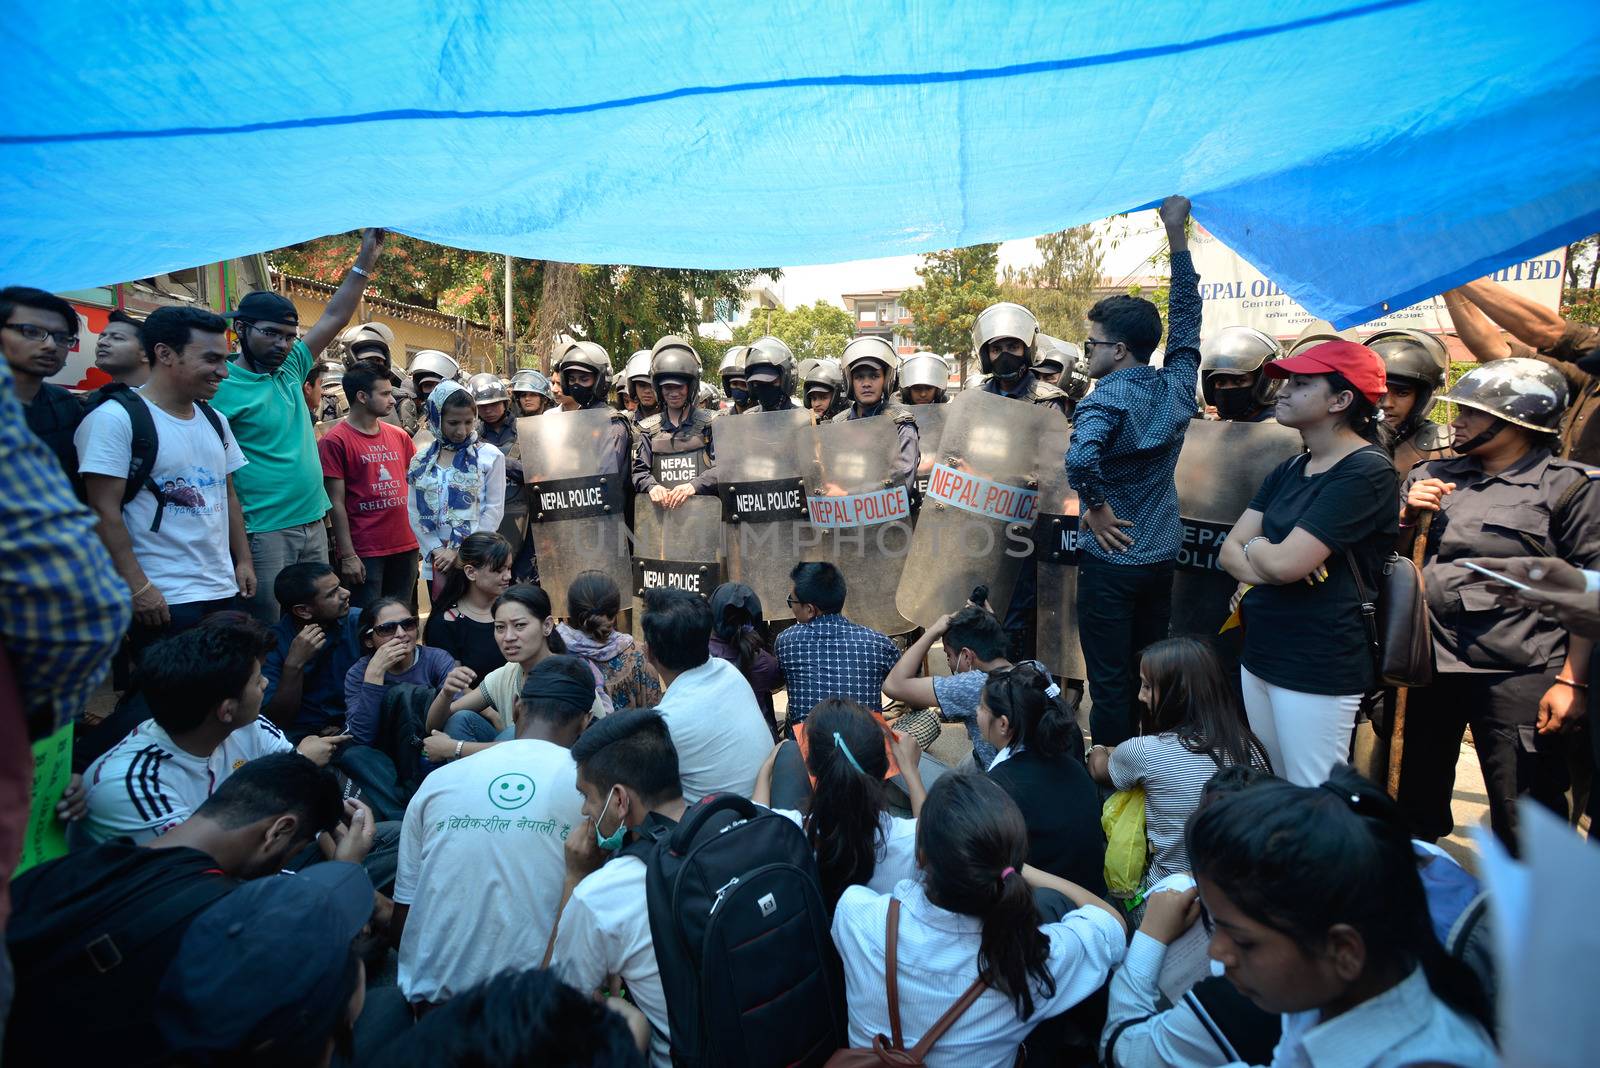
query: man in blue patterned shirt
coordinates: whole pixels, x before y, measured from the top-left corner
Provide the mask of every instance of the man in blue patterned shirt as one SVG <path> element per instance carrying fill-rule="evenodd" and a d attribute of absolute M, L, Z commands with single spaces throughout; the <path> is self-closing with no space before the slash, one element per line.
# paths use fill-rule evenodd
<path fill-rule="evenodd" d="M 871 711 L 881 711 L 883 682 L 900 657 L 900 651 L 887 636 L 849 620 L 842 614 L 847 591 L 844 577 L 835 565 L 824 562 L 797 563 L 791 572 L 793 591 L 787 601 L 798 623 L 777 636 L 776 651 L 788 690 L 786 728 L 804 721 L 816 704 L 829 697 L 849 698 Z"/>
<path fill-rule="evenodd" d="M 1187 427 L 1196 413 L 1201 302 L 1185 231 L 1190 209 L 1187 199 L 1173 195 L 1159 209 L 1171 248 L 1170 333 L 1163 367 L 1150 367 L 1149 358 L 1161 339 L 1162 325 L 1156 305 L 1135 296 L 1106 297 L 1091 308 L 1085 349 L 1097 386 L 1077 407 L 1066 464 L 1069 484 L 1079 495 L 1083 528 L 1092 536 L 1081 539 L 1077 600 L 1078 623 L 1092 701 L 1091 728 L 1096 744 L 1114 745 L 1135 734 L 1134 703 L 1139 652 L 1168 633 L 1174 567 L 1183 539 L 1174 475 Z"/>

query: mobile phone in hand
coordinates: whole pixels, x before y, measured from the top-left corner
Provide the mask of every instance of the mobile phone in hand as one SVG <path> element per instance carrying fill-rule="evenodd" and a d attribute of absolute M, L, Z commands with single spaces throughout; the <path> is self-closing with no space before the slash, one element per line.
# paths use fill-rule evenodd
<path fill-rule="evenodd" d="M 1534 588 L 1523 582 L 1491 570 L 1472 561 L 1462 561 L 1463 566 L 1492 580 L 1523 591 L 1530 591 Z"/>

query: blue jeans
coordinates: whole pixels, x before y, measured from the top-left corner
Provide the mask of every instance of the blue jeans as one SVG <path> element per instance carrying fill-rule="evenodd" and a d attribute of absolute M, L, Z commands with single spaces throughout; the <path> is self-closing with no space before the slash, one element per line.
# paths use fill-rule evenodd
<path fill-rule="evenodd" d="M 280 611 L 274 592 L 275 579 L 283 569 L 292 564 L 305 562 L 330 563 L 326 527 L 321 519 L 312 522 L 269 532 L 249 533 L 248 538 L 257 584 L 256 595 L 247 603 L 250 613 L 270 626 L 277 622 Z"/>

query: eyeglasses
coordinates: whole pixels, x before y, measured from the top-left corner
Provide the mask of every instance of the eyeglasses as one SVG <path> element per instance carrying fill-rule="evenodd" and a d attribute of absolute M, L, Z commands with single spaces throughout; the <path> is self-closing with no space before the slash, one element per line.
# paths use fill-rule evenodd
<path fill-rule="evenodd" d="M 77 332 L 51 331 L 37 325 L 28 323 L 16 324 L 8 324 L 3 328 L 12 330 L 28 340 L 36 342 L 50 339 L 59 348 L 69 348 L 78 340 Z"/>
<path fill-rule="evenodd" d="M 408 617 L 403 619 L 380 623 L 370 629 L 371 634 L 379 638 L 390 638 L 402 630 L 413 632 L 418 629 L 419 621 L 416 617 Z"/>
<path fill-rule="evenodd" d="M 251 324 L 249 328 L 256 333 L 261 335 L 273 342 L 283 341 L 291 344 L 299 338 L 298 331 L 283 332 L 274 328 L 264 328 Z"/>
<path fill-rule="evenodd" d="M 804 602 L 799 601 L 793 594 L 786 596 L 786 604 L 791 610 Z"/>
<path fill-rule="evenodd" d="M 1123 343 L 1119 341 L 1110 341 L 1091 339 L 1086 339 L 1083 344 L 1083 348 L 1091 351 L 1093 347 L 1099 345 L 1118 345 Z"/>

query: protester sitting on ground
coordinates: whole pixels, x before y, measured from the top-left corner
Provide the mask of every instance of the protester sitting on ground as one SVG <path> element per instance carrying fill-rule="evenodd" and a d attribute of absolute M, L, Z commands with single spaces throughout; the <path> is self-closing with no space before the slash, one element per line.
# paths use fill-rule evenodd
<path fill-rule="evenodd" d="M 537 1065 L 543 1068 L 643 1068 L 646 1062 L 641 1051 L 648 1049 L 650 1025 L 640 1012 L 621 998 L 597 999 L 560 981 L 550 970 L 507 972 L 451 999 L 381 1051 L 381 1062 L 389 1068 L 437 1068 L 442 1065 Z"/>
<path fill-rule="evenodd" d="M 713 632 L 710 643 L 711 654 L 735 664 L 751 686 L 769 728 L 776 738 L 777 730 L 773 693 L 784 687 L 782 669 L 771 648 L 760 600 L 749 586 L 727 581 L 713 591 L 710 600 L 713 617 Z"/>
<path fill-rule="evenodd" d="M 0 290 L 0 350 L 14 375 L 16 395 L 24 410 L 27 427 L 54 453 L 63 471 L 81 499 L 83 492 L 75 434 L 84 417 L 83 407 L 74 395 L 64 387 L 45 381 L 62 369 L 79 333 L 78 313 L 63 297 L 30 287 L 13 286 Z"/>
<path fill-rule="evenodd" d="M 584 571 L 575 577 L 568 589 L 568 621 L 558 625 L 558 631 L 569 652 L 592 662 L 601 673 L 616 712 L 630 708 L 654 708 L 663 696 L 661 683 L 630 635 L 616 629 L 616 618 L 621 609 L 621 594 L 614 580 L 601 571 Z"/>
<path fill-rule="evenodd" d="M 587 726 L 595 694 L 588 666 L 576 658 L 554 654 L 529 669 L 517 703 L 517 737 L 431 773 L 408 804 L 402 830 L 391 935 L 399 948 L 399 988 L 411 1005 L 435 1006 L 500 973 L 540 959 L 549 943 L 562 898 L 564 874 L 563 841 L 579 829 L 583 799 L 576 785 L 576 767 L 568 750 Z"/>
<path fill-rule="evenodd" d="M 1190 863 L 1184 848 L 1184 826 L 1199 805 L 1208 780 L 1221 768 L 1242 763 L 1271 770 L 1265 748 L 1248 727 L 1211 645 L 1190 636 L 1160 640 L 1146 649 L 1141 657 L 1138 701 L 1141 711 L 1141 735 L 1111 748 L 1095 745 L 1088 756 L 1089 771 L 1096 781 L 1124 791 L 1141 785 L 1145 792 L 1145 828 L 1152 850 L 1141 891 L 1171 874 L 1189 871 Z"/>
<path fill-rule="evenodd" d="M 974 762 L 980 769 L 989 767 L 998 749 L 986 738 L 978 722 L 979 703 L 989 672 L 1012 666 L 1005 656 L 1009 640 L 999 621 L 988 610 L 970 604 L 955 613 L 941 616 L 902 654 L 883 682 L 884 694 L 913 708 L 938 707 L 940 719 L 963 724 L 972 743 Z M 920 673 L 935 642 L 940 642 L 953 674 L 926 676 Z"/>
<path fill-rule="evenodd" d="M 438 765 L 478 752 L 497 741 L 515 737 L 513 714 L 527 672 L 553 655 L 567 652 L 558 632 L 548 596 L 540 587 L 523 584 L 510 588 L 493 603 L 494 635 L 505 663 L 481 679 L 473 690 L 451 701 L 449 717 L 441 729 L 433 729 L 424 743 L 424 754 L 431 764 Z M 601 719 L 613 709 L 599 670 L 584 660 L 595 691 L 590 715 Z"/>
<path fill-rule="evenodd" d="M 598 991 L 608 976 L 616 975 L 625 983 L 632 1001 L 646 1015 L 652 1028 L 651 1061 L 655 1068 L 671 1068 L 670 1025 L 646 907 L 645 862 L 637 856 L 615 854 L 647 822 L 655 826 L 675 824 L 686 809 L 679 780 L 677 756 L 665 721 L 651 709 L 623 711 L 593 724 L 572 747 L 584 820 L 566 839 L 566 881 L 560 918 L 545 962 L 566 981 L 584 993 Z"/>
<path fill-rule="evenodd" d="M 349 670 L 364 655 L 360 634 L 360 612 L 351 606 L 351 595 L 327 563 L 311 562 L 290 565 L 279 572 L 274 591 L 281 612 L 272 632 L 276 641 L 262 668 L 266 684 L 262 714 L 282 726 L 291 739 L 343 731 L 346 709 L 344 682 Z"/>
<path fill-rule="evenodd" d="M 1187 844 L 1211 938 L 1207 954 L 1224 965 L 1228 979 L 1260 1008 L 1282 1014 L 1283 1034 L 1271 1062 L 1276 1066 L 1311 1064 L 1317 1050 L 1336 1049 L 1343 1068 L 1434 1063 L 1473 1068 L 1499 1063 L 1489 1036 L 1493 1013 L 1473 971 L 1445 953 L 1434 932 L 1404 817 L 1384 792 L 1341 764 L 1327 783 L 1312 788 L 1267 782 L 1215 800 L 1197 814 L 1187 830 Z M 1113 1002 L 1113 1017 L 1126 1009 Z"/>
<path fill-rule="evenodd" d="M 142 322 L 120 309 L 114 309 L 107 315 L 107 321 L 96 340 L 94 365 L 111 379 L 111 383 L 132 388 L 142 387 L 149 378 L 150 366 L 146 360 L 141 334 Z"/>
<path fill-rule="evenodd" d="M 205 615 L 233 607 L 241 592 L 253 591 L 256 579 L 232 474 L 247 465 L 225 416 L 204 406 L 228 375 L 226 320 L 201 308 L 163 307 L 149 315 L 142 332 L 151 375 L 144 387 L 103 402 L 86 416 L 75 437 L 89 504 L 99 518 L 99 535 L 132 595 L 134 622 L 127 641 L 132 655 L 158 639 L 197 624 Z M 129 406 L 142 403 L 157 439 L 149 471 L 124 504 L 135 436 Z"/>
<path fill-rule="evenodd" d="M 936 1043 L 925 1062 L 931 1068 L 1012 1065 L 1021 1044 L 1039 1021 L 1067 1010 L 1100 989 L 1125 951 L 1125 926 L 1113 907 L 1082 887 L 1026 866 L 1027 832 L 1020 811 L 998 786 L 979 774 L 944 775 L 930 789 L 918 822 L 917 853 L 923 879 L 899 884 L 891 894 L 879 894 L 864 886 L 847 887 L 837 904 L 831 930 L 845 969 L 850 1047 L 870 1048 L 876 1035 L 892 1033 L 885 1000 L 887 923 L 897 921 L 897 976 L 900 1028 L 908 1048 L 980 977 L 988 985 Z M 1070 911 L 1046 923 L 1034 901 L 1036 888 L 1063 896 Z"/>
<path fill-rule="evenodd" d="M 277 726 L 261 715 L 264 686 L 262 662 L 273 642 L 267 628 L 241 612 L 212 615 L 199 626 L 146 648 L 139 661 L 140 688 L 151 716 L 97 760 L 85 772 L 88 816 L 73 828 L 94 842 L 125 836 L 138 843 L 159 837 L 190 817 L 234 771 L 257 757 L 296 750 Z M 326 765 L 344 737 L 309 736 L 299 743 L 299 752 L 319 766 Z"/>
<path fill-rule="evenodd" d="M 276 1068 L 325 1068 L 336 1051 L 350 1056 L 354 1024 L 365 1003 L 366 969 L 358 948 L 374 912 L 374 888 L 366 872 L 356 864 L 333 862 L 255 880 L 207 908 L 190 923 L 160 987 L 155 1019 L 165 1048 L 178 1064 L 200 1066 L 256 1066 Z"/>
<path fill-rule="evenodd" d="M 186 821 L 141 846 L 119 837 L 33 868 L 13 883 L 6 945 L 15 972 L 17 997 L 5 1033 L 5 1061 L 14 1064 L 151 1064 L 163 1058 L 154 1013 L 158 987 L 191 920 L 242 881 L 275 874 L 322 833 L 339 839 L 332 859 L 360 863 L 372 843 L 372 825 L 366 809 L 342 804 L 336 776 L 294 753 L 279 753 L 249 761 L 233 774 Z M 347 810 L 353 812 L 348 832 L 340 823 Z M 85 1003 L 104 1011 L 84 1012 Z"/>
<path fill-rule="evenodd" d="M 1082 744 L 1082 734 L 1056 683 L 1032 661 L 990 672 L 982 692 L 977 719 L 987 741 L 1000 749 L 987 774 L 1017 805 L 1027 827 L 1029 864 L 1048 873 L 1081 885 L 1097 895 L 1104 895 L 1105 837 L 1101 827 L 1101 796 L 1078 754 Z"/>
<path fill-rule="evenodd" d="M 426 401 L 426 414 L 434 439 L 413 458 L 406 475 L 411 488 L 409 516 L 421 550 L 421 576 L 431 582 L 433 594 L 441 591 L 444 576 L 455 566 L 459 548 L 467 536 L 477 531 L 496 532 L 504 513 L 505 455 L 494 445 L 480 440 L 477 431 L 477 410 L 472 395 L 455 381 L 445 381 L 436 386 Z"/>
<path fill-rule="evenodd" d="M 713 616 L 706 598 L 686 590 L 646 589 L 641 623 L 647 660 L 666 688 L 657 709 L 668 727 L 677 756 L 683 800 L 691 804 L 710 793 L 729 792 L 748 797 L 773 743 L 750 685 L 735 666 L 708 653 Z"/>
<path fill-rule="evenodd" d="M 788 689 L 786 727 L 802 722 L 816 704 L 829 697 L 846 697 L 872 711 L 881 713 L 884 680 L 901 655 L 889 637 L 848 620 L 843 614 L 847 596 L 846 579 L 834 564 L 826 562 L 801 562 L 791 569 L 793 591 L 787 601 L 797 623 L 779 634 L 775 648 Z"/>
<path fill-rule="evenodd" d="M 472 686 L 476 679 L 446 652 L 417 644 L 418 621 L 407 604 L 396 598 L 379 598 L 361 612 L 358 625 L 362 643 L 368 654 L 354 664 L 345 675 L 346 733 L 361 745 L 373 745 L 377 737 L 383 700 L 388 689 L 401 684 L 421 685 L 438 693 L 427 714 L 428 730 L 440 728 L 447 717 L 451 698 Z"/>
<path fill-rule="evenodd" d="M 785 809 L 775 809 L 801 827 L 816 854 L 823 897 L 831 909 L 847 886 L 861 885 L 886 894 L 903 880 L 918 878 L 915 847 L 916 817 L 927 795 L 917 769 L 922 751 L 910 734 L 896 734 L 890 742 L 877 718 L 848 699 L 830 698 L 816 705 L 806 723 L 807 738 L 806 769 L 816 784 L 808 813 Z M 913 818 L 900 818 L 890 813 L 884 784 L 890 770 L 886 742 L 892 743 L 912 804 Z M 750 796 L 757 804 L 770 805 L 772 770 L 779 749 L 796 743 L 787 739 L 772 749 Z"/>
<path fill-rule="evenodd" d="M 424 636 L 427 645 L 443 650 L 482 679 L 507 663 L 496 642 L 492 606 L 511 584 L 512 546 L 498 532 L 476 532 L 464 539 L 459 549 L 456 565 L 447 573 L 442 592 L 432 601 Z"/>

